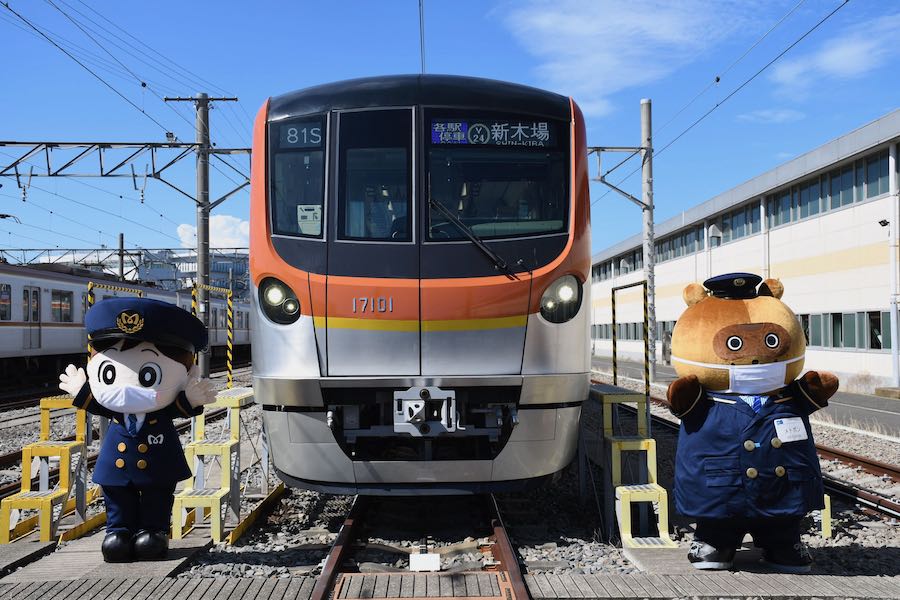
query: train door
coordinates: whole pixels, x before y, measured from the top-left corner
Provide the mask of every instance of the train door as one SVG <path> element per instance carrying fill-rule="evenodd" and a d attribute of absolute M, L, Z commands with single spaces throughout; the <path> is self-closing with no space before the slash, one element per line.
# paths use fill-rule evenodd
<path fill-rule="evenodd" d="M 413 108 L 341 111 L 333 121 L 338 142 L 334 153 L 330 197 L 326 294 L 327 373 L 331 376 L 420 375 L 419 286 L 419 251 L 415 237 L 415 148 L 413 140 L 415 112 Z"/>
<path fill-rule="evenodd" d="M 41 287 L 25 286 L 23 289 L 23 347 L 26 349 L 39 349 L 41 345 Z"/>

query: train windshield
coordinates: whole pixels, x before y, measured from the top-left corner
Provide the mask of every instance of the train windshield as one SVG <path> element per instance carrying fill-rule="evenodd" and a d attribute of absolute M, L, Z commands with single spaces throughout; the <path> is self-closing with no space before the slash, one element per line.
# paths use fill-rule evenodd
<path fill-rule="evenodd" d="M 558 147 L 557 123 L 524 119 L 471 119 L 434 118 L 430 121 L 431 137 L 427 160 L 431 200 L 440 203 L 482 239 L 528 236 L 566 232 L 568 211 L 566 176 L 566 157 Z M 428 240 L 435 241 L 463 239 L 463 233 L 440 211 L 433 208 L 428 213 Z"/>
<path fill-rule="evenodd" d="M 274 234 L 310 237 L 321 237 L 323 231 L 325 164 L 324 142 L 325 138 L 324 118 L 318 117 L 304 117 L 304 119 L 273 123 L 270 132 L 273 150 L 271 175 L 272 221 Z"/>

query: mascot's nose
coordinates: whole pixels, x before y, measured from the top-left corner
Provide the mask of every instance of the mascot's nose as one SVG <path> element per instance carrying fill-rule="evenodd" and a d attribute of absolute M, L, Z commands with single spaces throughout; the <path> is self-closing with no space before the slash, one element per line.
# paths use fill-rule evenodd
<path fill-rule="evenodd" d="M 752 360 L 752 364 L 759 364 L 759 361 L 757 359 L 753 359 L 755 360 Z"/>

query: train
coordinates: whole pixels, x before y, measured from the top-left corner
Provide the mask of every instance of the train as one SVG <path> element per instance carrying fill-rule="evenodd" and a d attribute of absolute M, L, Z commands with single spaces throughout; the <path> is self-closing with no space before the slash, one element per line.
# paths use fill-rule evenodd
<path fill-rule="evenodd" d="M 558 475 L 575 456 L 581 406 L 589 391 L 590 206 L 584 117 L 572 98 L 518 84 L 461 76 L 397 75 L 329 83 L 266 99 L 254 120 L 250 214 L 251 336 L 254 353 L 254 385 L 276 473 L 289 485 L 334 493 L 377 495 L 484 493 L 532 486 Z"/>
<path fill-rule="evenodd" d="M 191 291 L 174 292 L 133 281 L 120 282 L 112 276 L 82 268 L 57 264 L 14 265 L 0 262 L 0 380 L 12 387 L 34 380 L 55 376 L 70 362 L 83 363 L 86 359 L 87 340 L 83 324 L 88 304 L 88 282 L 99 284 L 95 291 L 95 302 L 111 297 L 131 294 L 118 290 L 104 289 L 103 285 L 142 291 L 146 297 L 176 304 L 185 310 L 191 311 Z M 226 301 L 211 294 L 210 347 L 214 355 L 225 353 L 226 337 Z M 234 302 L 234 342 L 236 354 L 249 355 L 249 330 L 251 305 L 247 302 Z"/>

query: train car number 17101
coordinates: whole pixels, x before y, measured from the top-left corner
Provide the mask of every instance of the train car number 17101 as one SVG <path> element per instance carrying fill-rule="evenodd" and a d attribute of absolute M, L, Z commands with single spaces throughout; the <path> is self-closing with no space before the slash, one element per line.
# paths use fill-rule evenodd
<path fill-rule="evenodd" d="M 383 313 L 388 312 L 393 312 L 393 297 L 352 297 L 352 313 L 363 312 L 379 312 Z"/>

